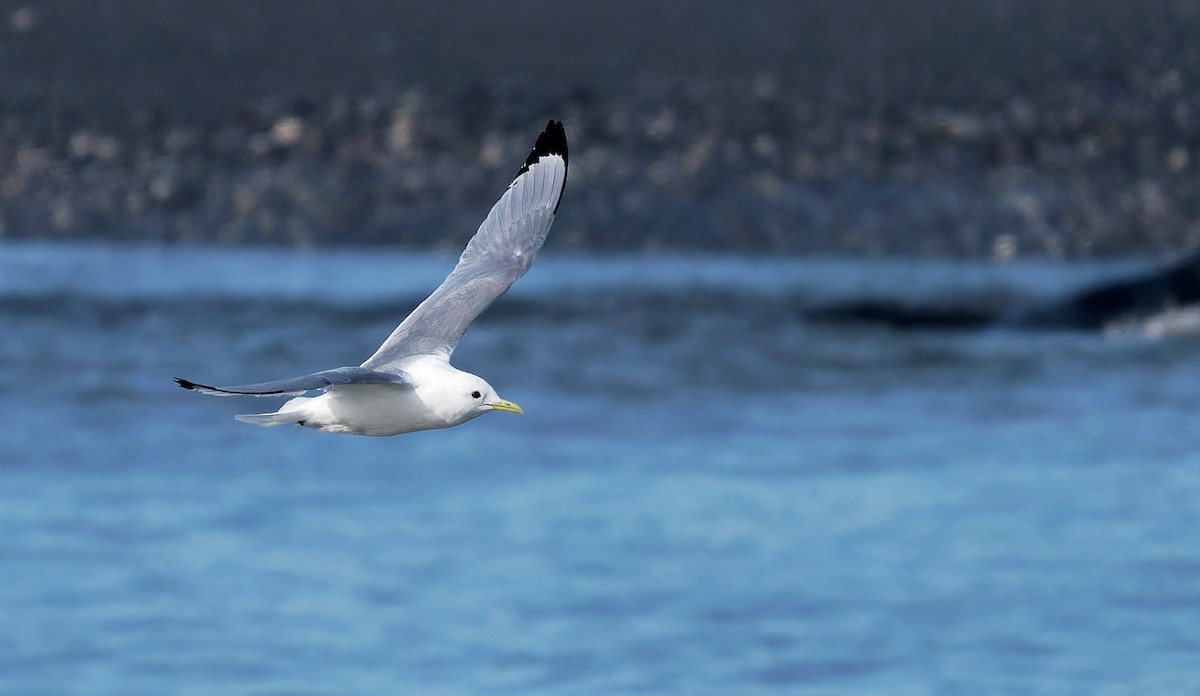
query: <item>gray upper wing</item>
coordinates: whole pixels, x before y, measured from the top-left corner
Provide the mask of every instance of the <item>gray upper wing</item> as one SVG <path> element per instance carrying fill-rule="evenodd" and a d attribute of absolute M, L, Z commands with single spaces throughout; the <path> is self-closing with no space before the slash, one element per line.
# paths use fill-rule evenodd
<path fill-rule="evenodd" d="M 550 121 L 515 179 L 494 206 L 462 254 L 454 270 L 438 288 L 407 317 L 362 367 L 375 369 L 394 364 L 408 356 L 418 354 L 440 354 L 448 357 L 472 321 L 527 271 L 544 242 L 561 199 L 567 175 L 568 155 L 565 132 L 560 122 Z"/>
<path fill-rule="evenodd" d="M 336 385 L 357 384 L 387 384 L 403 387 L 412 387 L 406 374 L 399 372 L 387 372 L 371 370 L 360 367 L 342 367 L 294 378 L 244 385 L 220 387 L 198 384 L 182 378 L 175 378 L 176 383 L 182 388 L 219 396 L 243 395 L 258 396 L 274 396 L 295 395 Z"/>

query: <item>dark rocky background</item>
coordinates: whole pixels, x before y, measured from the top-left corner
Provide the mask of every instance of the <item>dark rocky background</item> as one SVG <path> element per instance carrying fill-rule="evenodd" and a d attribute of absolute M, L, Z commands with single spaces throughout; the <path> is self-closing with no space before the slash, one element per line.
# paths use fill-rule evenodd
<path fill-rule="evenodd" d="M 1200 2 L 1175 0 L 1114 1 L 922 0 L 679 2 L 663 0 L 352 2 L 64 0 L 14 2 L 0 1 L 0 233 L 2 237 L 303 245 L 372 244 L 457 248 L 471 235 L 549 117 L 565 120 L 573 149 L 571 179 L 551 246 L 600 250 L 670 248 L 769 253 L 925 253 L 972 256 L 1167 254 L 1200 244 Z"/>

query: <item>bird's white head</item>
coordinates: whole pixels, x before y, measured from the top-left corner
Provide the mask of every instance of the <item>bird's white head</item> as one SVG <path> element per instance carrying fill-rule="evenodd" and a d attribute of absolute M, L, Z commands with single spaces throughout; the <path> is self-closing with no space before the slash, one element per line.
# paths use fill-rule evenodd
<path fill-rule="evenodd" d="M 494 388 L 484 380 L 476 375 L 451 368 L 434 380 L 425 381 L 418 386 L 418 392 L 429 407 L 437 412 L 449 424 L 458 424 L 472 419 L 490 411 L 501 411 L 520 414 L 522 410 L 517 404 L 500 398 Z"/>

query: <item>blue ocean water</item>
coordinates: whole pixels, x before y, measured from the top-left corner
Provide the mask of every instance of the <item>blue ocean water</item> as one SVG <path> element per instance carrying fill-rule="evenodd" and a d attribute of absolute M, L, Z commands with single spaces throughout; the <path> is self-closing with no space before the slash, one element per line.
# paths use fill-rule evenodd
<path fill-rule="evenodd" d="M 975 263 L 686 257 L 546 257 L 471 329 L 456 354 L 456 365 L 483 375 L 527 415 L 491 414 L 457 429 L 378 439 L 237 424 L 232 414 L 263 410 L 264 401 L 204 397 L 175 388 L 172 376 L 228 384 L 283 377 L 362 360 L 453 265 L 453 257 L 382 252 L 126 248 L 0 244 L 0 396 L 4 404 L 0 486 L 0 694 L 312 694 L 1193 694 L 1200 686 L 1200 337 L 1007 330 L 913 331 L 806 320 L 803 307 L 860 296 L 1000 307 L 1053 296 L 1137 264 Z"/>

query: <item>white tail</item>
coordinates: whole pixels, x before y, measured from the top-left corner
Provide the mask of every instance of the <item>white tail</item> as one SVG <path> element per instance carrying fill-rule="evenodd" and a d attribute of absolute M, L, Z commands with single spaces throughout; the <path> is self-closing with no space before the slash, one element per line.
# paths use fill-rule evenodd
<path fill-rule="evenodd" d="M 301 417 L 295 413 L 275 413 L 243 414 L 235 416 L 236 420 L 265 427 L 277 426 L 288 424 L 295 424 L 301 422 Z"/>
<path fill-rule="evenodd" d="M 236 420 L 265 427 L 293 424 L 302 424 L 307 418 L 307 406 L 315 399 L 306 397 L 296 397 L 285 403 L 278 411 L 269 413 L 247 414 L 235 415 Z"/>

